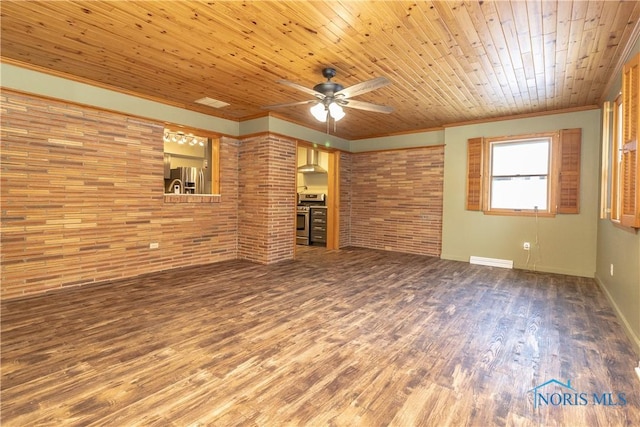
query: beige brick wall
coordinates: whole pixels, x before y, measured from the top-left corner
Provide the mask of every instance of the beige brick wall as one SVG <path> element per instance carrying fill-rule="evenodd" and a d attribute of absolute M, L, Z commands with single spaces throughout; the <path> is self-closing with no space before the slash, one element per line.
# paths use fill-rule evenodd
<path fill-rule="evenodd" d="M 0 201 L 2 226 L 0 248 L 1 252 L 2 300 L 55 289 L 190 265 L 210 263 L 237 257 L 237 174 L 238 142 L 230 139 L 221 141 L 221 179 L 222 195 L 220 203 L 165 203 L 163 196 L 163 155 L 162 126 L 156 123 L 119 114 L 3 91 L 1 98 L 2 163 Z M 159 242 L 158 250 L 149 249 L 150 242 Z"/>
<path fill-rule="evenodd" d="M 440 256 L 441 250 L 444 157 L 444 146 L 352 154 L 350 243 L 354 246 L 436 256 Z"/>
<path fill-rule="evenodd" d="M 266 134 L 243 140 L 240 146 L 239 159 L 239 216 L 238 257 L 265 264 L 286 260 L 293 259 L 295 243 L 295 217 L 296 195 L 295 181 L 296 165 L 296 141 L 271 134 Z"/>
<path fill-rule="evenodd" d="M 340 185 L 340 210 L 339 214 L 340 218 L 340 233 L 339 246 L 344 247 L 351 246 L 351 210 L 352 188 L 352 160 L 353 154 L 345 152 L 339 152 L 340 158 L 339 164 L 341 169 L 339 173 L 340 179 L 339 187 Z"/>
<path fill-rule="evenodd" d="M 4 91 L 1 96 L 2 153 L 0 202 L 2 227 L 0 239 L 2 285 L 1 298 L 6 299 L 58 289 L 190 265 L 198 265 L 239 258 L 267 264 L 292 259 L 294 251 L 296 140 L 267 133 L 240 141 L 228 137 L 221 140 L 221 196 L 217 203 L 204 203 L 202 198 L 186 203 L 170 203 L 163 195 L 163 158 L 162 125 L 142 119 L 67 103 Z M 443 146 L 416 149 L 368 153 L 340 153 L 340 246 L 357 246 L 431 255 L 440 255 L 442 206 Z M 149 249 L 150 242 L 159 242 L 160 249 Z"/>

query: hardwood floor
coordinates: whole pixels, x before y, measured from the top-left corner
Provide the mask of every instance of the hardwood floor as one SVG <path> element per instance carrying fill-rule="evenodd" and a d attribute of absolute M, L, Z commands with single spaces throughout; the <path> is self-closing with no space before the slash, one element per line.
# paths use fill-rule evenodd
<path fill-rule="evenodd" d="M 478 266 L 434 258 L 353 248 L 330 252 L 320 248 L 299 248 L 298 260 L 267 266 L 238 261 L 170 271 L 2 303 L 2 359 L 1 410 L 3 426 L 67 425 L 248 426 L 363 426 L 640 425 L 640 383 L 633 371 L 638 359 L 604 295 L 591 279 Z M 554 383 L 538 389 L 547 402 L 530 390 L 553 379 L 573 389 Z"/>

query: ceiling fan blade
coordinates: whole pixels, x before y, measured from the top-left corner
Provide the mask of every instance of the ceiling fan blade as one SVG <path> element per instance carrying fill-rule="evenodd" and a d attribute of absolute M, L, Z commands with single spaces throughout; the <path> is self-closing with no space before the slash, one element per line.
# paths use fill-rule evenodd
<path fill-rule="evenodd" d="M 343 96 L 346 98 L 351 98 L 365 93 L 382 87 L 387 85 L 391 83 L 387 78 L 383 77 L 379 77 L 359 83 L 356 84 L 336 92 L 334 96 Z"/>
<path fill-rule="evenodd" d="M 388 114 L 393 112 L 393 107 L 374 104 L 372 103 L 361 101 L 349 99 L 345 99 L 338 103 L 344 107 L 351 108 L 368 111 Z"/>
<path fill-rule="evenodd" d="M 277 82 L 294 88 L 301 91 L 316 97 L 320 99 L 324 98 L 323 94 L 314 90 L 292 82 L 285 80 L 278 80 Z"/>
<path fill-rule="evenodd" d="M 261 107 L 263 109 L 269 109 L 276 108 L 293 106 L 300 105 L 315 103 L 319 102 L 319 100 L 317 99 L 311 99 L 313 100 L 308 100 L 296 102 L 284 103 L 265 106 Z"/>

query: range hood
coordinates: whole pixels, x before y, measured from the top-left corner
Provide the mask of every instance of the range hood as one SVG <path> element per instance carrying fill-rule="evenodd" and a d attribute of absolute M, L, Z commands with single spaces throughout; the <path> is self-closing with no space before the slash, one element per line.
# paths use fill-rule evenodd
<path fill-rule="evenodd" d="M 307 160 L 306 164 L 297 168 L 297 171 L 301 173 L 327 173 L 326 170 L 319 166 L 318 162 L 319 154 L 317 150 L 307 149 Z"/>

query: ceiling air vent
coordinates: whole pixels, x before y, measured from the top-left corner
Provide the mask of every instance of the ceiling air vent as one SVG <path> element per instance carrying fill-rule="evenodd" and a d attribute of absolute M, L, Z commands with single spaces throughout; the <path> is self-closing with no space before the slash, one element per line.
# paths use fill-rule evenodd
<path fill-rule="evenodd" d="M 208 97 L 204 97 L 195 101 L 195 103 L 197 103 L 211 107 L 216 108 L 221 108 L 227 106 L 231 104 Z"/>

